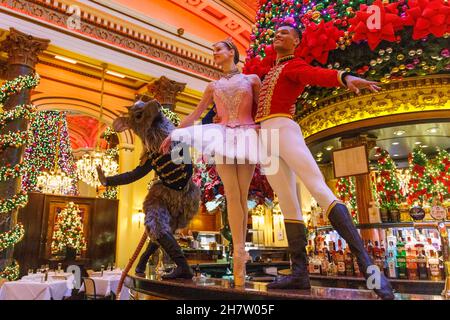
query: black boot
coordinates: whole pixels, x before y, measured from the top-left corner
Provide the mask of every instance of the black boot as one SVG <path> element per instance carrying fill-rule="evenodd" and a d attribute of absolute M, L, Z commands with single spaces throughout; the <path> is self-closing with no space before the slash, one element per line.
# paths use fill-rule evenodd
<path fill-rule="evenodd" d="M 181 248 L 172 234 L 167 232 L 157 240 L 161 246 L 175 263 L 178 266 L 169 274 L 162 276 L 163 279 L 167 280 L 179 278 L 188 279 L 192 279 L 194 275 L 183 253 Z"/>
<path fill-rule="evenodd" d="M 273 282 L 268 284 L 267 289 L 297 289 L 306 290 L 311 288 L 307 265 L 306 242 L 307 244 L 306 231 L 306 226 L 302 223 L 295 223 L 285 222 L 285 226 L 289 245 L 289 250 L 291 261 L 291 275 L 282 277 Z"/>
<path fill-rule="evenodd" d="M 155 242 L 150 242 L 147 247 L 146 249 L 140 257 L 139 261 L 135 269 L 135 274 L 138 276 L 145 277 L 145 272 L 147 263 L 150 258 L 156 251 L 159 247 L 159 244 Z"/>
<path fill-rule="evenodd" d="M 328 217 L 334 229 L 345 239 L 351 250 L 352 254 L 356 256 L 360 270 L 366 279 L 372 275 L 368 273 L 368 268 L 375 265 L 374 264 L 365 248 L 362 240 L 357 230 L 354 225 L 349 212 L 346 206 L 339 202 L 333 203 Z M 380 272 L 380 289 L 373 289 L 377 295 L 384 300 L 391 300 L 395 298 L 392 287 L 387 279 L 384 275 L 382 269 Z"/>

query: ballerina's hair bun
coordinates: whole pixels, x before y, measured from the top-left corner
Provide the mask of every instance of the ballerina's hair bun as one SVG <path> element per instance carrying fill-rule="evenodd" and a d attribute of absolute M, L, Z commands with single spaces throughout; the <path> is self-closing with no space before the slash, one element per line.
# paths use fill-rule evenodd
<path fill-rule="evenodd" d="M 235 53 L 234 58 L 234 63 L 237 64 L 238 64 L 240 59 L 240 55 L 238 50 L 236 46 L 231 39 L 227 39 L 222 41 L 218 42 L 226 45 L 230 50 L 234 50 Z"/>

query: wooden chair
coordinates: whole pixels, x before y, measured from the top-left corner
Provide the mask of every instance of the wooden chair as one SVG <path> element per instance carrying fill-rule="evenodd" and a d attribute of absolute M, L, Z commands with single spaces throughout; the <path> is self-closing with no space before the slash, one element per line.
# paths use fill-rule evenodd
<path fill-rule="evenodd" d="M 100 300 L 111 299 L 111 295 L 110 294 L 105 296 L 101 295 L 98 295 L 96 291 L 95 281 L 93 279 L 89 278 L 83 277 L 84 288 L 85 292 L 85 298 L 88 300 Z"/>
<path fill-rule="evenodd" d="M 94 271 L 95 270 L 90 269 L 86 270 L 86 271 L 89 277 L 92 277 L 93 273 L 94 275 Z"/>
<path fill-rule="evenodd" d="M 3 284 L 7 282 L 7 279 L 1 278 L 0 279 L 0 289 L 3 285 Z"/>

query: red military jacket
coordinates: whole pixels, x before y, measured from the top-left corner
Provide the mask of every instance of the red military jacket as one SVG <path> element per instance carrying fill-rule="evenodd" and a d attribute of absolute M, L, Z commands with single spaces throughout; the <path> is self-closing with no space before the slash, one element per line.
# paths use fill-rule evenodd
<path fill-rule="evenodd" d="M 257 111 L 255 119 L 256 123 L 275 117 L 284 117 L 293 118 L 295 111 L 295 104 L 297 99 L 302 93 L 306 85 L 315 85 L 325 87 L 332 87 L 345 86 L 342 78 L 343 72 L 339 71 L 312 66 L 306 63 L 303 59 L 292 56 L 281 60 L 265 74 L 259 74 L 260 78 L 265 77 L 262 83 Z"/>

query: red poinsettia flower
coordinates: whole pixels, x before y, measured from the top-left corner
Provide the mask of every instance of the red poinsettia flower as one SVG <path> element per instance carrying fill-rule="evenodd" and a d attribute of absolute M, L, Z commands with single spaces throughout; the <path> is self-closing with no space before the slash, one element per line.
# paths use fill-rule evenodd
<path fill-rule="evenodd" d="M 360 10 L 356 12 L 356 16 L 349 20 L 350 23 L 349 32 L 354 32 L 353 39 L 356 43 L 364 40 L 368 41 L 369 47 L 373 50 L 378 46 L 381 41 L 386 40 L 392 42 L 396 41 L 395 32 L 402 29 L 403 25 L 403 22 L 399 16 L 395 13 L 391 13 L 393 10 L 392 6 L 387 7 L 383 5 L 381 1 L 377 0 L 372 5 L 379 8 L 379 18 L 377 15 L 378 10 L 375 13 L 370 11 L 368 6 L 364 4 L 360 5 Z"/>
<path fill-rule="evenodd" d="M 450 32 L 450 6 L 443 0 L 412 0 L 408 2 L 409 7 L 406 11 L 406 16 L 404 20 L 405 25 L 413 26 L 413 39 L 418 40 L 432 34 L 437 37 L 441 37 L 446 33 Z"/>
<path fill-rule="evenodd" d="M 315 60 L 322 64 L 327 63 L 329 52 L 336 49 L 338 39 L 344 35 L 344 31 L 340 30 L 330 21 L 326 23 L 323 20 L 318 24 L 311 23 L 302 34 L 302 40 L 300 46 L 296 49 L 296 54 L 304 59 L 309 63 Z"/>

